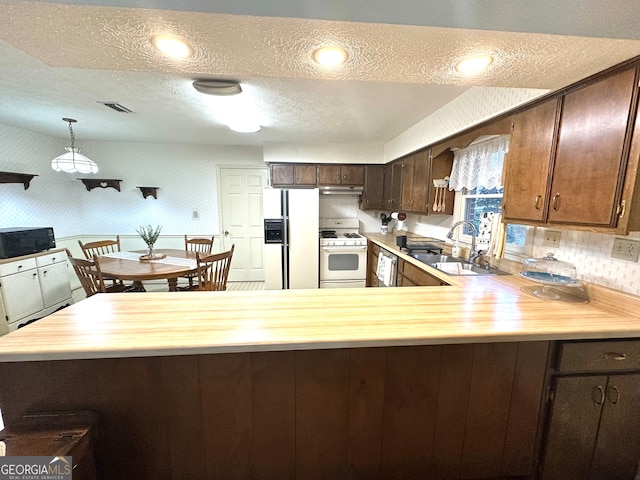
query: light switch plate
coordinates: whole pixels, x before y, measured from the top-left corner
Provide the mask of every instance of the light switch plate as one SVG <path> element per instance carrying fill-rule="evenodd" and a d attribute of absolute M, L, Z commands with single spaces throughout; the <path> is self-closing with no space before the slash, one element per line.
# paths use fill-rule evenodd
<path fill-rule="evenodd" d="M 558 248 L 560 243 L 561 233 L 560 231 L 548 230 L 544 230 L 544 236 L 543 245 L 549 247 Z"/>
<path fill-rule="evenodd" d="M 635 262 L 637 262 L 639 258 L 640 248 L 640 241 L 631 240 L 627 239 L 615 238 L 614 241 L 611 256 L 613 258 L 625 260 Z"/>

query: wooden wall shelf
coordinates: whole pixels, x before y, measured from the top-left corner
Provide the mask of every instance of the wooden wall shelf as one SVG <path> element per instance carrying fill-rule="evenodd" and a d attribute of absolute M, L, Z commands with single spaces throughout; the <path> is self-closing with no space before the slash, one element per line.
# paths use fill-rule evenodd
<path fill-rule="evenodd" d="M 110 187 L 115 189 L 120 192 L 120 182 L 123 180 L 117 179 L 99 179 L 79 178 L 83 182 L 88 192 L 95 188 L 106 188 Z"/>
<path fill-rule="evenodd" d="M 142 193 L 144 199 L 148 196 L 153 196 L 154 199 L 157 199 L 157 191 L 160 187 L 147 187 L 139 186 L 135 188 L 139 188 Z"/>
<path fill-rule="evenodd" d="M 24 190 L 28 189 L 30 185 L 30 181 L 37 175 L 35 174 L 26 174 L 10 172 L 0 172 L 0 183 L 22 183 L 24 187 Z"/>

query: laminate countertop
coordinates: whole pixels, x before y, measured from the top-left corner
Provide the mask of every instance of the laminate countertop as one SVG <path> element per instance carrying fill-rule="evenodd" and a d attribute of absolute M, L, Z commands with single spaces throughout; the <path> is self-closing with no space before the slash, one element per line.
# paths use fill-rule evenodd
<path fill-rule="evenodd" d="M 453 285 L 432 287 L 297 290 L 284 291 L 128 293 L 98 294 L 0 338 L 0 362 L 17 361 L 183 355 L 213 353 L 441 344 L 500 342 L 539 340 L 619 338 L 640 337 L 640 301 L 637 297 L 613 292 L 611 296 L 587 303 L 572 303 L 544 300 L 524 293 L 520 288 L 532 283 L 515 275 L 449 279 Z"/>

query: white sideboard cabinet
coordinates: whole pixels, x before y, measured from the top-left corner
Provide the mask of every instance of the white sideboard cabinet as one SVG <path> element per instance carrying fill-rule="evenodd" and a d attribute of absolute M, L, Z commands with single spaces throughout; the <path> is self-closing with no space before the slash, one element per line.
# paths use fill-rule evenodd
<path fill-rule="evenodd" d="M 60 308 L 72 304 L 72 298 L 69 271 L 69 266 L 64 248 L 40 253 L 7 259 L 0 259 L 0 335 L 10 332 L 34 320 L 46 316 Z"/>

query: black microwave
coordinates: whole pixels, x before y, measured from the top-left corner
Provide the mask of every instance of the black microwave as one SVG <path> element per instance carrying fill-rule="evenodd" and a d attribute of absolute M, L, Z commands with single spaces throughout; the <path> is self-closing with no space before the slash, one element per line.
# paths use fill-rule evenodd
<path fill-rule="evenodd" d="M 4 228 L 0 229 L 0 258 L 9 258 L 41 252 L 56 247 L 53 228 L 47 227 L 43 228 Z"/>

